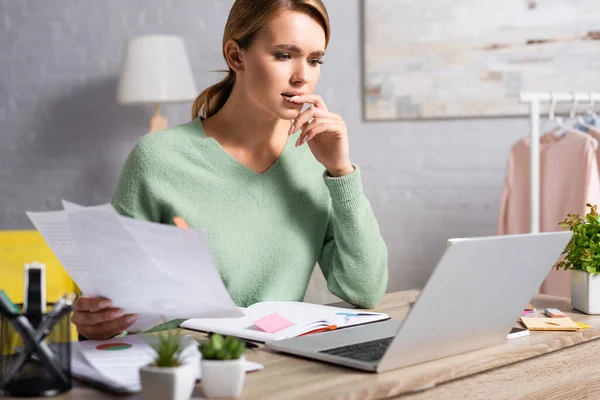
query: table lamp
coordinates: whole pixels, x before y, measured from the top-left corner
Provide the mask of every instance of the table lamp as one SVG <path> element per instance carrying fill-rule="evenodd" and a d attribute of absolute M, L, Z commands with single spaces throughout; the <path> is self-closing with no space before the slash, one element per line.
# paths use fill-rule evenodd
<path fill-rule="evenodd" d="M 198 94 L 185 46 L 183 39 L 175 35 L 147 35 L 130 38 L 127 43 L 117 90 L 117 102 L 121 104 L 142 104 L 147 103 L 154 104 L 154 114 L 150 122 L 150 133 L 167 128 L 168 124 L 166 117 L 160 114 L 160 105 L 164 103 L 185 102 L 194 100 Z"/>

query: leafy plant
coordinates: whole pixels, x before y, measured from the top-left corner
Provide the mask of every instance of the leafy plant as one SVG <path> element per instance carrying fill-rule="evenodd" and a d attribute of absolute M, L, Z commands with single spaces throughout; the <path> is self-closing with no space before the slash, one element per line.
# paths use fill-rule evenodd
<path fill-rule="evenodd" d="M 568 214 L 567 218 L 559 224 L 564 228 L 569 228 L 574 234 L 562 254 L 566 254 L 563 260 L 558 261 L 555 265 L 557 270 L 561 268 L 568 270 L 577 270 L 589 273 L 596 274 L 600 273 L 600 217 L 597 211 L 597 205 L 588 204 L 585 205 L 591 209 L 584 218 L 577 214 Z"/>
<path fill-rule="evenodd" d="M 245 342 L 233 336 L 224 336 L 217 334 L 213 334 L 208 341 L 199 345 L 199 349 L 204 359 L 211 360 L 231 360 L 240 358 L 246 350 Z"/>
<path fill-rule="evenodd" d="M 152 347 L 157 354 L 154 365 L 158 367 L 176 367 L 180 365 L 179 358 L 184 347 L 183 345 L 181 333 L 178 331 L 168 331 L 166 334 L 162 332 L 157 335 L 152 337 L 150 341 Z"/>

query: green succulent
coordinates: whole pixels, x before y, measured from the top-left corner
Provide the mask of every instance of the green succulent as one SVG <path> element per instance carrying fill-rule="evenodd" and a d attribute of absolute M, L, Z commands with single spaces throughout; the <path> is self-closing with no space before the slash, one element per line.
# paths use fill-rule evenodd
<path fill-rule="evenodd" d="M 584 218 L 577 214 L 568 214 L 567 218 L 559 224 L 563 227 L 570 229 L 574 234 L 562 254 L 566 254 L 563 260 L 558 261 L 555 265 L 557 270 L 562 268 L 565 270 L 577 270 L 589 273 L 596 274 L 600 273 L 600 217 L 597 211 L 597 205 L 586 204 L 590 209 L 589 213 Z"/>
<path fill-rule="evenodd" d="M 169 331 L 166 333 L 162 332 L 157 335 L 150 338 L 149 339 L 151 346 L 156 353 L 156 357 L 154 365 L 158 367 L 176 367 L 180 365 L 179 358 L 181 353 L 184 348 L 182 340 L 182 334 L 178 331 Z"/>
<path fill-rule="evenodd" d="M 245 342 L 233 336 L 223 336 L 219 334 L 213 334 L 208 341 L 199 345 L 199 349 L 204 359 L 211 360 L 230 360 L 239 359 L 246 350 Z"/>

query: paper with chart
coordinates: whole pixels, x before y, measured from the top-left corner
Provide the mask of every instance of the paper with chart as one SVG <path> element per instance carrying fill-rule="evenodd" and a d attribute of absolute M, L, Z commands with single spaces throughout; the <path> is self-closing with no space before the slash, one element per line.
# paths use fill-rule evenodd
<path fill-rule="evenodd" d="M 86 341 L 74 343 L 72 347 L 73 375 L 77 377 L 98 381 L 108 385 L 119 391 L 128 392 L 136 392 L 142 389 L 139 374 L 140 368 L 153 362 L 155 354 L 148 341 L 153 339 L 142 335 L 130 335 L 123 338 L 118 338 L 102 341 Z M 184 335 L 183 340 L 184 349 L 181 354 L 181 360 L 185 363 L 193 363 L 197 368 L 196 374 L 199 379 L 201 375 L 201 355 L 198 350 L 197 343 L 190 335 Z M 262 369 L 263 365 L 251 362 L 245 360 L 245 368 L 246 372 Z"/>
<path fill-rule="evenodd" d="M 154 355 L 152 349 L 143 335 L 133 335 L 117 340 L 113 339 L 109 341 L 84 341 L 77 344 L 74 349 L 74 353 L 79 353 L 88 365 L 99 375 L 115 385 L 134 391 L 140 389 L 139 368 L 153 362 Z M 197 376 L 199 373 L 200 357 L 196 342 L 190 337 L 186 335 L 184 344 L 185 348 L 181 355 L 182 362 L 191 362 L 198 366 Z"/>
<path fill-rule="evenodd" d="M 27 212 L 28 216 L 46 240 L 69 274 L 85 294 L 92 293 L 110 298 L 115 307 L 123 308 L 126 313 L 134 313 L 149 318 L 147 322 L 150 326 L 158 319 L 190 318 L 196 316 L 219 318 L 239 317 L 244 315 L 235 304 L 224 285 L 212 257 L 207 238 L 200 229 L 182 229 L 173 226 L 128 218 L 120 215 L 109 205 L 94 207 L 83 207 L 70 203 L 65 203 L 66 211 L 38 212 Z"/>

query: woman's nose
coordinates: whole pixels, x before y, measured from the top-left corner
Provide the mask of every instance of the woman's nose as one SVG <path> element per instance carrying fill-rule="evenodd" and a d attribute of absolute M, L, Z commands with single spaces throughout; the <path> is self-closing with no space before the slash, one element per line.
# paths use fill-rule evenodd
<path fill-rule="evenodd" d="M 305 84 L 308 82 L 308 78 L 307 69 L 303 62 L 302 64 L 298 65 L 295 70 L 291 80 L 293 84 Z"/>

